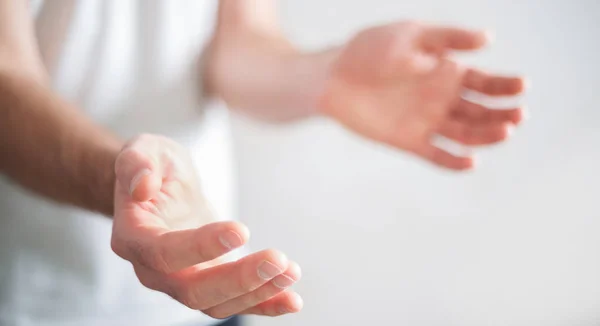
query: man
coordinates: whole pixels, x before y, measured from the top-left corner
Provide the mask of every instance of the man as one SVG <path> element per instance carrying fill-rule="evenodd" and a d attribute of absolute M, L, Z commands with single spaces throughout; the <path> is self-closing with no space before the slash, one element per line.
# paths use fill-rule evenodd
<path fill-rule="evenodd" d="M 246 243 L 250 232 L 240 223 L 216 219 L 204 196 L 216 204 L 217 217 L 229 218 L 228 156 L 223 149 L 226 117 L 221 111 L 201 110 L 209 98 L 220 98 L 231 108 L 268 121 L 293 121 L 314 116 L 329 117 L 368 139 L 403 150 L 450 170 L 472 169 L 473 157 L 458 157 L 431 144 L 431 136 L 438 134 L 467 145 L 486 145 L 506 140 L 511 128 L 522 121 L 522 108 L 494 110 L 460 98 L 465 88 L 492 96 L 516 95 L 524 90 L 523 78 L 491 75 L 479 70 L 460 66 L 447 56 L 454 51 L 478 50 L 489 41 L 484 32 L 410 22 L 402 22 L 365 29 L 342 46 L 315 53 L 304 53 L 287 41 L 278 27 L 274 0 L 220 0 L 213 31 L 210 27 L 213 1 L 93 1 L 56 0 L 30 4 L 28 0 L 0 0 L 0 168 L 5 177 L 0 184 L 1 233 L 0 254 L 0 325 L 210 325 L 233 315 L 248 314 L 275 316 L 300 311 L 303 301 L 289 287 L 300 278 L 300 267 L 277 250 L 264 250 L 234 261 L 222 256 Z"/>

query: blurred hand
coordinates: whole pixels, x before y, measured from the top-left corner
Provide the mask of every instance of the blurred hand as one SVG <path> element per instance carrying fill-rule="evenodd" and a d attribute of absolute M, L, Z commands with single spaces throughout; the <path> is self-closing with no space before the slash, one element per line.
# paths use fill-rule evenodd
<path fill-rule="evenodd" d="M 208 208 L 190 159 L 184 148 L 163 136 L 143 135 L 128 143 L 117 158 L 115 165 L 117 180 L 115 194 L 115 212 L 111 245 L 116 254 L 132 263 L 137 276 L 143 285 L 151 289 L 164 292 L 183 304 L 215 318 L 225 318 L 235 314 L 254 314 L 274 316 L 299 311 L 302 305 L 301 298 L 295 293 L 286 289 L 300 278 L 299 266 L 277 250 L 267 250 L 252 254 L 234 262 L 225 262 L 217 258 L 245 244 L 249 236 L 248 228 L 237 222 L 217 222 Z"/>
<path fill-rule="evenodd" d="M 441 135 L 466 145 L 485 145 L 503 141 L 509 136 L 510 128 L 522 121 L 522 108 L 491 109 L 461 98 L 463 91 L 467 89 L 491 96 L 509 96 L 516 95 L 524 90 L 524 79 L 517 77 L 495 76 L 476 69 L 462 67 L 447 57 L 454 50 L 475 50 L 484 46 L 488 40 L 485 33 L 461 29 L 431 26 L 413 22 L 404 22 L 369 29 L 360 33 L 346 45 L 335 63 L 319 108 L 323 113 L 334 118 L 350 129 L 368 138 L 408 151 L 440 166 L 456 170 L 468 169 L 473 166 L 473 157 L 457 157 L 431 144 L 431 137 L 436 134 Z"/>

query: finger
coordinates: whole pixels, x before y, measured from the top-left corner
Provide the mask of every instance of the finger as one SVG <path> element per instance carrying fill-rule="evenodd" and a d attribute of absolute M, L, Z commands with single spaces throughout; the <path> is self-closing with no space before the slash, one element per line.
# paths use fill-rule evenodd
<path fill-rule="evenodd" d="M 525 79 L 521 77 L 511 77 L 491 75 L 485 72 L 475 69 L 469 69 L 465 74 L 463 82 L 463 86 L 469 89 L 489 95 L 500 96 L 513 96 L 522 93 L 525 89 Z"/>
<path fill-rule="evenodd" d="M 255 306 L 270 299 L 283 291 L 287 288 L 291 286 L 300 279 L 301 275 L 300 267 L 294 262 L 290 262 L 287 270 L 282 274 L 277 276 L 267 283 L 263 285 L 254 291 L 235 298 L 224 303 L 204 311 L 203 312 L 211 317 L 220 319 L 228 317 Z"/>
<path fill-rule="evenodd" d="M 510 122 L 516 125 L 522 122 L 524 116 L 523 113 L 523 108 L 493 109 L 484 106 L 464 99 L 461 99 L 456 106 L 452 114 L 454 118 L 466 120 L 473 123 L 487 123 L 496 122 L 494 123 Z"/>
<path fill-rule="evenodd" d="M 175 288 L 172 283 L 167 276 L 139 265 L 134 265 L 134 270 L 137 277 L 141 284 L 146 287 L 152 290 L 158 291 L 166 294 L 170 296 L 175 300 L 179 301 Z"/>
<path fill-rule="evenodd" d="M 268 300 L 260 304 L 240 312 L 239 314 L 247 314 L 269 316 L 279 316 L 285 314 L 299 312 L 303 307 L 303 301 L 300 295 L 292 291 L 288 290 L 283 292 Z"/>
<path fill-rule="evenodd" d="M 410 151 L 415 154 L 430 161 L 435 164 L 448 168 L 458 170 L 471 168 L 473 164 L 472 159 L 455 156 L 432 145 L 429 138 L 437 121 L 444 118 L 450 113 L 452 105 L 451 104 L 459 99 L 460 80 L 461 70 L 460 66 L 454 62 L 449 60 L 441 60 L 438 66 L 425 81 L 425 85 L 421 91 L 423 99 L 422 110 L 424 116 L 422 119 L 414 121 L 411 127 L 413 130 L 412 135 L 407 136 L 406 130 L 396 129 L 386 138 L 385 142 L 393 146 Z"/>
<path fill-rule="evenodd" d="M 132 197 L 137 201 L 146 201 L 154 197 L 160 190 L 162 183 L 162 169 L 159 165 L 159 155 L 152 144 L 156 141 L 150 136 L 143 135 L 138 137 L 130 144 L 126 145 L 117 158 L 115 164 L 115 169 L 117 180 L 122 187 L 127 190 Z"/>
<path fill-rule="evenodd" d="M 444 123 L 443 123 L 439 131 L 439 134 L 466 145 L 488 145 L 506 140 L 510 136 L 513 126 L 508 123 L 490 123 L 478 125 L 475 125 L 456 120 L 450 120 Z"/>
<path fill-rule="evenodd" d="M 483 47 L 489 42 L 490 38 L 489 34 L 483 31 L 477 31 L 473 30 L 449 27 L 441 27 L 433 26 L 425 28 L 421 37 L 421 42 L 423 50 L 434 53 L 441 54 L 449 50 L 475 50 Z"/>
<path fill-rule="evenodd" d="M 448 152 L 429 143 L 425 143 L 419 147 L 412 150 L 415 154 L 425 159 L 438 166 L 454 170 L 465 170 L 470 169 L 474 167 L 474 161 L 472 157 L 462 157 L 456 156 Z"/>
<path fill-rule="evenodd" d="M 194 229 L 189 229 L 178 231 L 171 231 L 161 234 L 157 237 L 151 237 L 145 241 L 147 246 L 154 248 L 147 251 L 148 255 L 141 258 L 141 263 L 147 267 L 166 274 L 175 272 L 197 264 L 210 261 L 219 257 L 234 249 L 241 247 L 249 240 L 249 229 L 241 223 L 230 221 L 225 222 L 216 222 Z"/>
<path fill-rule="evenodd" d="M 288 260 L 284 254 L 276 250 L 271 250 L 262 251 L 245 257 L 237 261 L 205 269 L 198 270 L 191 268 L 173 276 L 178 279 L 178 288 L 179 296 L 186 305 L 192 309 L 203 310 L 208 309 L 245 294 L 252 292 L 284 272 L 288 267 Z"/>
<path fill-rule="evenodd" d="M 462 74 L 462 67 L 454 61 L 446 60 L 440 60 L 437 67 L 423 80 L 419 92 L 419 96 L 423 99 L 422 111 L 427 118 L 439 119 L 439 117 L 446 116 L 453 106 L 450 104 L 456 102 L 460 97 L 460 82 Z"/>

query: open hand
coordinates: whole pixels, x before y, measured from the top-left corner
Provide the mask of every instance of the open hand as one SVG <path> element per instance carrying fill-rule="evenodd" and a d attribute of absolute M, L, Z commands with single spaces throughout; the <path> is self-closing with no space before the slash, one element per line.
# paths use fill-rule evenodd
<path fill-rule="evenodd" d="M 294 292 L 286 289 L 300 279 L 300 268 L 295 262 L 288 260 L 284 254 L 275 250 L 266 250 L 252 254 L 234 262 L 226 262 L 219 259 L 222 255 L 245 244 L 249 236 L 249 230 L 238 222 L 218 222 L 211 213 L 201 192 L 198 180 L 190 159 L 183 147 L 165 137 L 150 135 L 142 135 L 127 144 L 118 157 L 115 166 L 117 177 L 115 196 L 115 212 L 111 245 L 115 253 L 132 263 L 135 272 L 142 284 L 151 289 L 163 292 L 190 308 L 199 310 L 214 318 L 225 318 L 235 314 L 254 314 L 274 316 L 299 311 L 302 306 L 301 298 Z"/>
<path fill-rule="evenodd" d="M 431 144 L 431 136 L 438 134 L 467 145 L 485 145 L 503 141 L 509 136 L 510 128 L 521 122 L 523 115 L 522 108 L 491 109 L 461 98 L 463 91 L 470 90 L 490 96 L 514 96 L 524 91 L 524 80 L 519 77 L 508 77 L 492 75 L 477 69 L 462 67 L 447 56 L 454 50 L 477 50 L 489 41 L 485 33 L 454 28 L 430 26 L 415 22 L 404 22 L 371 28 L 360 33 L 344 47 L 331 72 L 319 108 L 324 114 L 334 118 L 348 128 L 370 139 L 408 151 L 440 166 L 456 170 L 468 169 L 473 166 L 473 157 L 458 157 Z"/>

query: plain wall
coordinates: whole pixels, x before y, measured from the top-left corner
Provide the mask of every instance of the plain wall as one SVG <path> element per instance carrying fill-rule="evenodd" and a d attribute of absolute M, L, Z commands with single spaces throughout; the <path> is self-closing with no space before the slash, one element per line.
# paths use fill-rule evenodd
<path fill-rule="evenodd" d="M 532 80 L 532 88 L 525 98 L 532 116 L 506 144 L 479 150 L 479 167 L 475 172 L 455 173 L 441 170 L 403 153 L 365 141 L 327 120 L 317 119 L 290 126 L 270 126 L 236 116 L 233 123 L 239 183 L 239 214 L 252 230 L 252 249 L 279 247 L 302 265 L 304 278 L 296 287 L 306 302 L 302 313 L 273 319 L 253 317 L 251 325 L 407 325 L 414 326 L 551 325 L 580 326 L 600 325 L 600 175 L 600 110 L 598 106 L 600 78 L 600 1 L 482 0 L 357 1 L 339 0 L 281 0 L 283 26 L 291 38 L 308 50 L 340 43 L 365 26 L 402 19 L 417 19 L 493 29 L 497 34 L 493 46 L 475 55 L 461 56 L 460 60 L 501 73 L 523 73 Z"/>

